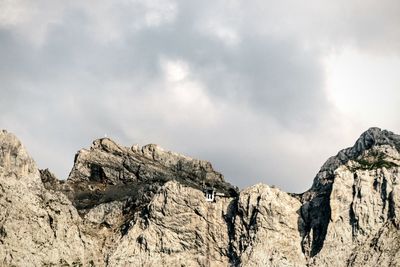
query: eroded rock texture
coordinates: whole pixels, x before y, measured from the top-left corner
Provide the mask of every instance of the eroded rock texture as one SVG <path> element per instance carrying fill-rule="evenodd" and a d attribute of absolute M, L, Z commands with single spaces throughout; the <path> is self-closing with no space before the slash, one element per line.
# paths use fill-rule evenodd
<path fill-rule="evenodd" d="M 18 139 L 13 135 L 1 130 L 0 138 L 0 266 L 13 266 L 76 265 L 83 264 L 88 266 L 92 264 L 100 265 L 104 264 L 99 250 L 101 246 L 96 239 L 90 237 L 82 232 L 83 221 L 76 209 L 63 193 L 45 189 L 38 170 L 34 162 L 28 155 Z"/>
<path fill-rule="evenodd" d="M 96 140 L 90 148 L 80 150 L 75 157 L 74 165 L 67 180 L 59 180 L 48 170 L 39 170 L 16 137 L 5 131 L 0 131 L 0 266 L 400 266 L 400 194 L 399 190 L 400 154 L 400 136 L 374 127 L 361 135 L 353 147 L 342 150 L 323 165 L 309 190 L 302 194 L 290 194 L 266 185 L 258 184 L 241 191 L 224 181 L 223 176 L 214 170 L 209 162 L 194 159 L 166 151 L 155 145 L 124 147 L 107 138 Z M 203 191 L 212 187 L 216 191 L 215 201 L 207 201 Z"/>

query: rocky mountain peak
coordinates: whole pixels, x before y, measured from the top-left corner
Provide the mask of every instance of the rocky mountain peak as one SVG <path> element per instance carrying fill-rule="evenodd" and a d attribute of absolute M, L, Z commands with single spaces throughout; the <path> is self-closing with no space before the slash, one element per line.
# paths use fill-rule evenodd
<path fill-rule="evenodd" d="M 358 217 L 368 216 L 362 212 L 352 210 L 352 205 L 358 205 L 359 201 L 372 201 L 363 199 L 360 192 L 365 191 L 369 192 L 371 187 L 375 187 L 381 196 L 379 201 L 383 201 L 382 205 L 386 207 L 398 205 L 393 203 L 389 196 L 394 189 L 397 182 L 400 163 L 400 136 L 389 131 L 374 127 L 364 132 L 358 139 L 353 146 L 342 150 L 335 156 L 328 159 L 324 164 L 314 179 L 312 187 L 302 195 L 302 200 L 303 204 L 301 210 L 302 218 L 304 222 L 303 243 L 303 251 L 308 251 L 309 256 L 313 257 L 318 254 L 326 246 L 325 241 L 329 232 L 330 223 L 333 219 L 337 203 L 341 203 L 342 199 L 335 199 L 335 197 L 342 198 L 340 191 L 346 192 L 350 195 L 345 205 L 349 208 L 346 212 L 350 212 L 350 218 L 348 214 L 342 217 L 348 219 L 353 229 L 358 229 Z M 379 215 L 387 221 L 394 222 L 394 217 L 385 215 Z M 369 180 L 365 184 L 361 183 L 362 179 Z M 384 188 L 377 188 L 378 184 Z M 384 209 L 383 213 L 389 212 Z M 393 175 L 394 178 L 387 178 Z"/>
<path fill-rule="evenodd" d="M 371 148 L 374 146 L 379 146 L 386 145 L 391 146 L 399 150 L 400 150 L 400 136 L 395 134 L 392 132 L 375 127 L 372 127 L 363 133 L 360 137 L 356 142 L 352 149 L 356 153 L 361 154 L 362 152 Z"/>
<path fill-rule="evenodd" d="M 101 138 L 94 141 L 89 149 L 82 149 L 76 154 L 73 168 L 66 182 L 75 194 L 69 195 L 78 208 L 83 209 L 113 199 L 117 200 L 128 199 L 134 191 L 143 191 L 154 192 L 168 181 L 175 180 L 182 184 L 201 191 L 209 185 L 222 194 L 229 196 L 234 196 L 238 194 L 238 189 L 226 182 L 221 174 L 213 169 L 211 163 L 164 150 L 157 145 L 151 144 L 140 147 L 136 145 L 129 147 L 122 146 L 108 138 Z"/>
<path fill-rule="evenodd" d="M 131 147 L 125 147 L 120 145 L 108 138 L 102 138 L 94 141 L 89 149 L 82 149 L 76 154 L 73 168 L 69 176 L 68 180 L 73 181 L 91 181 L 112 184 L 141 181 L 155 179 L 167 179 L 172 178 L 181 179 L 188 183 L 193 185 L 207 183 L 217 186 L 219 184 L 228 186 L 221 174 L 214 170 L 210 162 L 191 158 L 186 156 L 162 149 L 160 146 L 153 144 L 146 145 L 140 148 L 137 144 Z"/>
<path fill-rule="evenodd" d="M 330 158 L 325 162 L 314 180 L 314 187 L 319 187 L 323 184 L 329 183 L 336 169 L 340 166 L 346 164 L 350 161 L 362 162 L 365 156 L 368 156 L 371 149 L 381 156 L 384 154 L 391 154 L 396 153 L 396 151 L 400 152 L 400 135 L 395 134 L 392 132 L 375 127 L 373 127 L 362 133 L 353 146 L 339 151 L 337 155 Z M 387 147 L 384 149 L 381 147 Z"/>
<path fill-rule="evenodd" d="M 127 148 L 122 147 L 116 143 L 116 142 L 109 138 L 100 138 L 102 139 L 98 139 L 94 140 L 90 148 L 90 150 L 99 150 L 104 151 L 111 154 L 118 155 L 122 155 L 126 149 Z"/>
<path fill-rule="evenodd" d="M 0 175 L 11 176 L 9 175 L 14 175 L 20 178 L 26 179 L 28 181 L 32 184 L 39 183 L 38 174 L 36 165 L 32 158 L 29 156 L 26 150 L 22 144 L 14 134 L 10 133 L 5 130 L 0 130 Z"/>
<path fill-rule="evenodd" d="M 399 136 L 388 131 L 372 128 L 362 134 L 353 147 L 342 150 L 326 162 L 318 173 L 310 190 L 301 195 L 289 194 L 276 188 L 260 184 L 252 186 L 241 191 L 226 182 L 221 174 L 215 171 L 209 162 L 195 159 L 165 150 L 156 145 L 124 147 L 108 138 L 96 139 L 90 148 L 80 150 L 76 155 L 73 167 L 67 181 L 58 180 L 48 169 L 38 171 L 16 136 L 0 130 L 0 266 L 11 266 L 239 266 L 340 266 L 400 266 L 400 165 Z"/>

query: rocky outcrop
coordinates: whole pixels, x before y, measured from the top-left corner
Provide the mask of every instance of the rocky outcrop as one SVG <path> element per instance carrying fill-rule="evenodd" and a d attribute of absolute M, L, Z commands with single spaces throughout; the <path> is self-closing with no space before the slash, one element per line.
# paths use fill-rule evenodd
<path fill-rule="evenodd" d="M 164 150 L 158 146 L 153 144 L 140 147 L 136 145 L 129 148 L 120 146 L 108 138 L 95 140 L 89 150 L 81 149 L 75 157 L 74 166 L 69 176 L 68 181 L 78 183 L 83 181 L 98 182 L 111 185 L 134 182 L 147 181 L 157 182 L 158 180 L 165 181 L 174 179 L 185 185 L 198 188 L 204 183 L 228 192 L 230 189 L 235 191 L 234 187 L 225 182 L 222 175 L 214 170 L 209 162 L 190 158 L 179 154 Z"/>
<path fill-rule="evenodd" d="M 148 203 L 151 199 L 153 194 L 164 184 L 168 181 L 174 180 L 186 186 L 201 190 L 206 186 L 210 186 L 227 196 L 238 196 L 238 189 L 223 180 L 223 176 L 214 170 L 209 162 L 195 159 L 164 150 L 156 145 L 147 145 L 141 148 L 136 145 L 129 148 L 120 146 L 108 138 L 104 138 L 95 141 L 89 150 L 83 149 L 76 154 L 73 168 L 67 180 L 69 186 L 68 191 L 73 187 L 74 195 L 70 195 L 78 209 L 90 208 L 100 203 L 109 202 L 111 199 L 134 202 L 141 207 L 143 203 Z"/>
<path fill-rule="evenodd" d="M 181 185 L 175 181 L 168 181 L 154 197 L 149 204 L 145 216 L 141 216 L 131 222 L 126 234 L 121 239 L 116 248 L 110 256 L 109 261 L 110 266 L 120 266 L 128 263 L 133 266 L 179 266 L 183 264 L 187 266 L 229 266 L 229 253 L 227 245 L 229 241 L 228 228 L 225 218 L 230 216 L 229 204 L 233 198 L 217 198 L 216 202 L 208 202 L 201 191 Z"/>
<path fill-rule="evenodd" d="M 310 190 L 302 194 L 290 194 L 266 185 L 258 184 L 241 191 L 224 181 L 223 176 L 214 170 L 209 162 L 194 159 L 165 150 L 155 145 L 124 147 L 107 138 L 96 140 L 90 148 L 80 150 L 75 157 L 74 165 L 67 180 L 59 180 L 48 170 L 39 170 L 15 136 L 5 131 L 0 132 L 0 266 L 219 266 L 400 266 L 400 190 L 399 186 L 400 160 L 400 136 L 377 128 L 372 128 L 361 135 L 353 147 L 342 150 L 324 164 L 316 176 Z M 213 202 L 205 198 L 204 189 L 213 189 L 216 193 Z"/>
<path fill-rule="evenodd" d="M 302 233 L 303 238 L 302 247 L 311 264 L 318 266 L 336 262 L 335 266 L 353 266 L 370 265 L 371 261 L 366 256 L 358 255 L 359 262 L 353 261 L 354 255 L 359 254 L 359 249 L 368 250 L 368 243 L 382 231 L 391 225 L 397 230 L 392 233 L 399 236 L 396 212 L 400 206 L 397 200 L 399 193 L 398 181 L 400 168 L 400 140 L 399 136 L 387 131 L 382 131 L 377 128 L 372 128 L 361 135 L 353 147 L 340 151 L 337 156 L 331 158 L 325 163 L 316 177 L 310 190 L 302 195 L 303 204 L 301 214 L 305 224 L 305 229 Z M 394 257 L 398 251 L 393 247 L 390 251 L 385 251 L 374 266 L 385 266 L 385 262 L 395 262 L 387 259 Z M 380 249 L 376 247 L 378 255 Z"/>
<path fill-rule="evenodd" d="M 272 188 L 266 185 L 258 184 L 242 191 L 239 198 L 235 224 L 235 248 L 240 259 L 240 263 L 244 266 L 306 266 L 306 258 L 302 252 L 300 245 L 301 243 L 301 237 L 299 233 L 303 224 L 303 222 L 299 216 L 299 211 L 301 207 L 301 202 L 297 199 L 282 191 L 276 188 Z"/>
<path fill-rule="evenodd" d="M 35 164 L 17 138 L 3 130 L 0 134 L 0 256 L 0 266 L 49 266 L 98 265 L 103 265 L 103 261 L 98 252 L 100 247 L 96 240 L 82 233 L 82 219 L 70 201 L 63 193 L 45 189 L 42 183 L 40 174 Z"/>

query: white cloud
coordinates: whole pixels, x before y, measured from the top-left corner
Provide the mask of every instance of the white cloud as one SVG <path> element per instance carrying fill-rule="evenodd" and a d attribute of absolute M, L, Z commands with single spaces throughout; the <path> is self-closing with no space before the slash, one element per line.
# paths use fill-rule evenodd
<path fill-rule="evenodd" d="M 364 53 L 356 50 L 349 47 L 336 53 L 331 54 L 326 60 L 327 78 L 327 92 L 329 97 L 339 111 L 346 117 L 359 122 L 367 127 L 374 125 L 381 125 L 388 128 L 397 129 L 399 121 L 394 115 L 398 112 L 399 108 L 400 98 L 399 88 L 400 84 L 400 56 L 387 56 Z"/>
<path fill-rule="evenodd" d="M 15 25 L 22 23 L 28 19 L 29 19 L 30 15 L 30 11 L 29 2 L 24 5 L 23 1 L 13 0 L 5 0 L 0 2 L 0 25 L 4 27 L 4 26 L 8 26 Z"/>
<path fill-rule="evenodd" d="M 160 63 L 162 68 L 164 71 L 165 76 L 168 81 L 174 82 L 178 82 L 184 80 L 189 74 L 189 67 L 187 63 L 181 60 L 170 60 L 162 59 Z"/>
<path fill-rule="evenodd" d="M 147 101 L 153 103 L 155 109 L 160 109 L 163 111 L 168 111 L 163 115 L 168 122 L 176 125 L 185 122 L 192 121 L 198 124 L 207 125 L 213 124 L 216 120 L 217 109 L 212 101 L 206 90 L 199 80 L 197 82 L 191 74 L 190 67 L 188 63 L 182 60 L 172 60 L 164 58 L 160 60 L 160 64 L 163 71 L 165 80 L 162 84 L 158 84 L 159 90 L 154 90 L 151 94 L 153 99 L 147 99 Z"/>

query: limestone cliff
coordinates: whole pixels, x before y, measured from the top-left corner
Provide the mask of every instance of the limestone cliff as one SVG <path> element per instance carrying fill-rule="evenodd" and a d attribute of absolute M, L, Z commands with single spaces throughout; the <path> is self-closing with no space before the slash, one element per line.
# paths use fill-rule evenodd
<path fill-rule="evenodd" d="M 342 150 L 326 162 L 316 176 L 311 188 L 303 194 L 290 194 L 266 185 L 259 184 L 240 191 L 225 181 L 222 175 L 214 170 L 209 162 L 194 159 L 166 151 L 155 145 L 124 147 L 106 138 L 95 140 L 90 148 L 80 150 L 75 157 L 74 165 L 67 180 L 58 180 L 48 169 L 39 171 L 17 138 L 6 131 L 0 131 L 0 266 L 400 266 L 400 193 L 399 188 L 400 156 L 400 136 L 377 128 L 372 128 L 361 135 L 353 147 Z M 205 197 L 205 189 L 212 195 L 211 200 Z"/>

